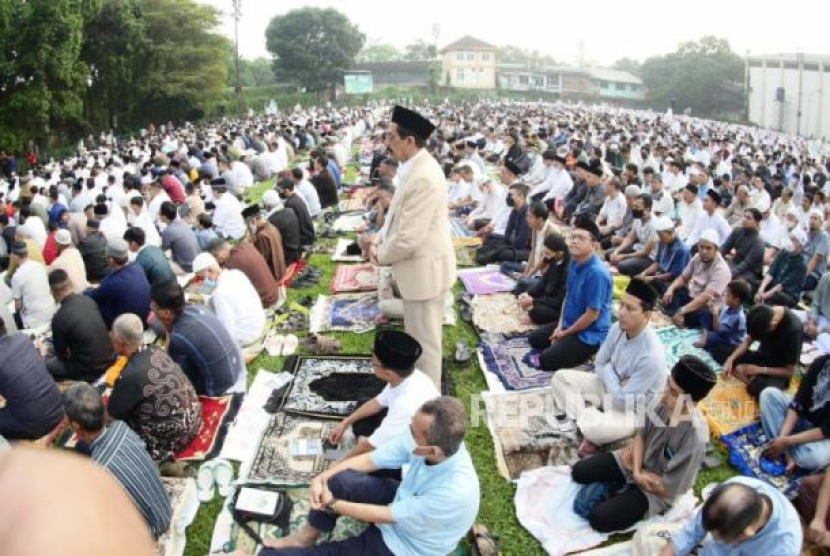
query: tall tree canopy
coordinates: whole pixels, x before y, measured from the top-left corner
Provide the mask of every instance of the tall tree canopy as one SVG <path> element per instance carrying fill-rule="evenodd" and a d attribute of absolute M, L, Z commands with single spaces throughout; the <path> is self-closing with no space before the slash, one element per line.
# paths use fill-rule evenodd
<path fill-rule="evenodd" d="M 675 106 L 679 111 L 690 107 L 695 115 L 710 116 L 726 111 L 740 109 L 742 105 L 741 81 L 743 77 L 744 64 L 740 57 L 732 51 L 727 40 L 707 35 L 697 42 L 689 42 L 681 44 L 676 52 L 646 59 L 642 66 L 640 75 L 651 94 L 654 104 L 668 107 L 672 99 L 676 99 Z"/>
<path fill-rule="evenodd" d="M 225 96 L 228 40 L 217 32 L 219 11 L 190 0 L 0 0 L 0 148 L 15 151 L 27 148 L 30 141 L 42 146 L 66 143 L 94 130 L 115 128 L 119 130 L 135 129 L 151 121 L 197 117 Z"/>
<path fill-rule="evenodd" d="M 393 45 L 382 43 L 366 44 L 358 54 L 356 61 L 360 63 L 386 62 L 399 61 L 402 57 L 401 52 Z"/>
<path fill-rule="evenodd" d="M 271 20 L 266 31 L 266 48 L 274 55 L 274 70 L 279 79 L 295 83 L 311 92 L 323 91 L 342 81 L 343 72 L 353 66 L 357 55 L 363 47 L 366 38 L 347 17 L 338 10 L 307 7 L 288 12 Z"/>

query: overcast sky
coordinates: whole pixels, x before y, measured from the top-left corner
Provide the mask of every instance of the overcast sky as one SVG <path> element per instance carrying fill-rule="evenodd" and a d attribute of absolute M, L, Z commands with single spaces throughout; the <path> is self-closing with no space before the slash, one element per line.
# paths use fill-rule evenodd
<path fill-rule="evenodd" d="M 724 0 L 696 0 L 692 2 L 670 2 L 654 0 L 599 0 L 579 1 L 529 0 L 497 3 L 437 0 L 398 2 L 371 0 L 340 0 L 336 2 L 316 0 L 241 0 L 243 9 L 240 24 L 240 53 L 245 57 L 267 56 L 264 32 L 272 17 L 303 6 L 334 7 L 343 12 L 367 37 L 367 41 L 388 43 L 401 47 L 421 38 L 431 42 L 434 25 L 440 25 L 439 45 L 443 46 L 467 34 L 500 46 L 509 44 L 551 55 L 559 62 L 576 63 L 579 59 L 581 42 L 585 60 L 608 66 L 620 57 L 631 57 L 641 61 L 649 56 L 674 51 L 678 43 L 712 34 L 727 38 L 737 53 L 767 54 L 782 52 L 799 52 L 830 55 L 828 24 L 830 20 L 830 1 L 794 0 L 773 4 L 781 6 L 780 13 L 765 4 Z M 233 39 L 233 21 L 230 15 L 231 0 L 197 0 L 215 6 L 226 12 L 221 30 Z"/>

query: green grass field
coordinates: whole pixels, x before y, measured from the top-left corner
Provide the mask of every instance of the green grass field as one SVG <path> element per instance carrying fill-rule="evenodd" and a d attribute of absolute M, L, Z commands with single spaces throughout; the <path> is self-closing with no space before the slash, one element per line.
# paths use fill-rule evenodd
<path fill-rule="evenodd" d="M 466 442 L 476 467 L 481 485 L 481 504 L 478 520 L 499 536 L 503 554 L 529 556 L 546 554 L 540 544 L 516 520 L 513 501 L 516 488 L 497 473 L 492 439 L 484 423 L 468 431 Z M 479 341 L 473 327 L 459 317 L 457 327 L 444 327 L 444 354 L 450 359 L 449 368 L 455 388 L 455 394 L 469 410 L 471 401 L 488 388 L 475 360 L 468 367 L 460 367 L 451 359 L 455 344 L 461 340 L 473 346 Z M 187 530 L 186 556 L 203 556 L 208 553 L 214 524 L 222 506 L 222 500 L 216 498 L 213 502 L 202 505 L 194 521 Z M 288 290 L 288 302 L 307 296 L 314 298 L 319 294 L 328 294 L 336 263 L 332 262 L 329 255 L 312 255 L 309 260 L 311 266 L 323 271 L 319 284 L 309 288 Z M 373 334 L 331 333 L 341 341 L 343 353 L 371 354 Z M 734 470 L 724 464 L 716 469 L 699 473 L 696 485 L 696 495 L 706 484 L 722 481 L 735 474 Z M 259 369 L 280 372 L 284 359 L 271 357 L 264 353 L 249 365 L 249 382 Z M 263 192 L 273 186 L 273 182 L 266 182 L 251 188 L 248 199 L 258 202 Z M 358 169 L 351 166 L 345 177 L 346 183 L 352 183 Z M 625 540 L 630 536 L 617 535 L 610 542 Z"/>

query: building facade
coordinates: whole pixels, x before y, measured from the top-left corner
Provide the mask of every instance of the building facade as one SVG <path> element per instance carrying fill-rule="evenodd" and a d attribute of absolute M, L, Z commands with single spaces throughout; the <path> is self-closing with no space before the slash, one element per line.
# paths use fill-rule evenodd
<path fill-rule="evenodd" d="M 646 100 L 646 91 L 640 79 L 628 72 L 598 68 L 579 68 L 564 66 L 548 66 L 530 70 L 523 64 L 499 64 L 498 69 L 498 85 L 503 90 L 517 92 L 531 92 L 536 91 L 554 94 L 564 98 L 581 98 L 611 102 L 640 102 Z"/>
<path fill-rule="evenodd" d="M 496 89 L 497 47 L 470 36 L 466 36 L 444 47 L 440 52 L 442 56 L 442 75 L 439 81 L 442 86 L 446 86 L 469 89 Z"/>
<path fill-rule="evenodd" d="M 800 54 L 775 54 L 748 57 L 746 61 L 746 91 L 748 119 L 752 122 L 763 127 L 813 138 L 830 137 L 830 56 Z"/>

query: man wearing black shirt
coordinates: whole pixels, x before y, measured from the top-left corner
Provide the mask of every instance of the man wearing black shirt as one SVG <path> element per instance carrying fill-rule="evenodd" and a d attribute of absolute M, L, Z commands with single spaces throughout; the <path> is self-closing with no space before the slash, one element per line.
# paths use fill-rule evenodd
<path fill-rule="evenodd" d="M 298 219 L 294 211 L 284 207 L 276 191 L 270 190 L 265 192 L 262 198 L 263 205 L 268 212 L 268 220 L 272 225 L 276 227 L 280 234 L 282 243 L 285 264 L 289 265 L 300 259 L 301 255 L 300 229 Z"/>
<path fill-rule="evenodd" d="M 109 272 L 109 265 L 107 255 L 107 240 L 103 233 L 99 232 L 100 225 L 100 221 L 96 219 L 89 219 L 87 222 L 87 232 L 86 237 L 81 240 L 79 244 L 79 250 L 82 256 L 86 270 L 88 281 L 95 284 L 100 283 Z"/>
<path fill-rule="evenodd" d="M 315 238 L 315 233 L 313 223 L 304 200 L 297 195 L 294 182 L 291 179 L 286 178 L 279 180 L 278 187 L 278 191 L 279 195 L 283 200 L 285 207 L 293 210 L 298 220 L 300 236 L 300 242 L 303 247 L 309 247 L 314 244 Z"/>
<path fill-rule="evenodd" d="M 559 234 L 552 234 L 544 238 L 543 258 L 547 266 L 542 275 L 541 281 L 533 283 L 518 299 L 523 308 L 528 311 L 529 317 L 534 324 L 540 325 L 558 322 L 561 309 L 566 294 L 566 281 L 569 262 L 569 256 L 565 238 Z"/>
<path fill-rule="evenodd" d="M 53 297 L 60 307 L 52 319 L 52 336 L 54 348 L 54 356 L 46 359 L 47 370 L 58 380 L 69 380 L 91 382 L 99 378 L 113 362 L 115 357 L 110 341 L 108 329 L 95 302 L 86 295 L 74 293 L 73 286 L 66 272 L 60 269 L 50 272 L 49 282 Z"/>
<path fill-rule="evenodd" d="M 742 226 L 735 228 L 721 247 L 722 254 L 728 263 L 732 274 L 732 279 L 744 279 L 753 287 L 753 291 L 757 289 L 762 277 L 765 246 L 759 234 L 760 223 L 762 219 L 761 213 L 755 207 L 745 210 Z"/>

